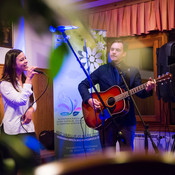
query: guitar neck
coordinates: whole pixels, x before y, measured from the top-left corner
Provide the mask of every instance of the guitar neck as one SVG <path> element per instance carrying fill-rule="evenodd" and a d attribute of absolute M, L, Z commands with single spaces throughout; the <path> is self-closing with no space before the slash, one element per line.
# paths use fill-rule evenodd
<path fill-rule="evenodd" d="M 127 91 L 123 93 L 121 93 L 121 94 L 114 97 L 114 98 L 116 102 L 124 99 L 128 97 L 129 95 L 130 97 L 130 93 L 132 95 L 145 89 L 147 83 L 145 83 L 141 85 L 134 88 L 130 90 L 128 91 L 130 92 Z"/>

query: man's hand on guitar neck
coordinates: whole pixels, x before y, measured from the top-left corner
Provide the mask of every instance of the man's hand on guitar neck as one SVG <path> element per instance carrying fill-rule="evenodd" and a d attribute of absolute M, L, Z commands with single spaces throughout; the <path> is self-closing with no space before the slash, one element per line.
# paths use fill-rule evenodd
<path fill-rule="evenodd" d="M 94 98 L 95 99 L 91 98 L 88 100 L 88 104 L 93 108 L 95 107 L 95 109 L 99 109 L 101 107 L 100 103 L 101 104 L 98 100 Z"/>
<path fill-rule="evenodd" d="M 148 91 L 152 90 L 154 88 L 156 84 L 155 80 L 152 80 L 151 76 L 149 79 L 149 80 L 146 85 L 145 90 Z"/>

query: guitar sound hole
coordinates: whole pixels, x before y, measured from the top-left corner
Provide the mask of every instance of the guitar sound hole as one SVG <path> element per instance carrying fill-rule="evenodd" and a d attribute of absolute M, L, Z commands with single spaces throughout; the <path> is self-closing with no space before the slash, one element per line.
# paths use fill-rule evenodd
<path fill-rule="evenodd" d="M 109 106 L 113 106 L 115 103 L 115 99 L 112 97 L 111 96 L 108 100 L 108 102 L 107 102 Z"/>

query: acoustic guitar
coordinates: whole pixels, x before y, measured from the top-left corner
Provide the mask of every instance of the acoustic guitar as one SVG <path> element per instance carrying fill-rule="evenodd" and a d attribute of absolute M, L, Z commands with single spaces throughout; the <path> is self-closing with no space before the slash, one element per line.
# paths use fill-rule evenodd
<path fill-rule="evenodd" d="M 105 113 L 104 111 L 107 109 L 108 109 L 111 114 L 112 118 L 115 114 L 115 117 L 125 115 L 129 110 L 129 104 L 126 98 L 130 96 L 130 93 L 132 95 L 136 93 L 145 89 L 147 83 L 145 83 L 141 85 L 129 90 L 130 92 L 124 90 L 118 86 L 117 85 L 113 86 L 107 90 L 99 93 L 106 107 L 106 109 L 101 105 L 101 108 L 99 109 L 94 110 L 89 104 L 84 104 L 86 103 L 82 102 L 82 111 L 84 116 L 85 122 L 87 125 L 89 127 L 93 129 L 99 130 L 101 128 L 102 124 L 102 115 L 103 117 L 102 112 Z M 159 83 L 164 81 L 169 80 L 172 78 L 172 74 L 168 73 L 165 73 L 167 74 L 161 76 L 156 79 L 154 79 L 155 83 Z M 106 122 L 108 121 L 109 122 L 111 118 L 109 114 L 108 116 L 104 118 L 105 123 Z M 92 93 L 92 97 L 100 101 L 96 93 Z"/>

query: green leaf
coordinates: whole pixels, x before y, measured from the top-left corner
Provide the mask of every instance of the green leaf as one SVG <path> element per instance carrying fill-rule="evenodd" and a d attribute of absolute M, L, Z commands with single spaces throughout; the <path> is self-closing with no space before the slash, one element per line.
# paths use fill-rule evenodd
<path fill-rule="evenodd" d="M 3 167 L 5 170 L 5 172 L 10 174 L 11 173 L 15 170 L 16 165 L 14 159 L 10 158 L 5 158 L 3 161 L 3 166 L 5 167 Z"/>
<path fill-rule="evenodd" d="M 66 43 L 63 43 L 55 49 L 52 49 L 50 57 L 50 61 L 49 65 L 50 71 L 50 77 L 53 79 L 58 73 L 63 63 L 64 57 L 65 59 L 68 54 L 68 49 Z"/>

